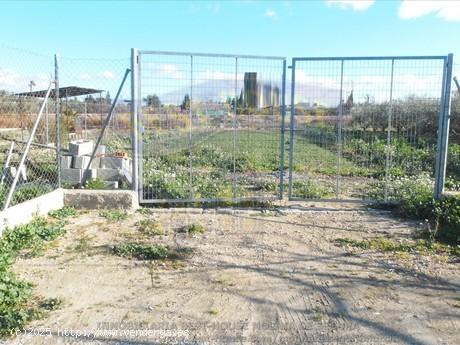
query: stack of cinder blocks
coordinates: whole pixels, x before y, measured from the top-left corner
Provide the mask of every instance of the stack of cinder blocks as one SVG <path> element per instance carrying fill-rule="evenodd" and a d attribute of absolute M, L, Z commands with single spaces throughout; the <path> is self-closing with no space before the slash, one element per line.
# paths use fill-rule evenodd
<path fill-rule="evenodd" d="M 131 184 L 131 174 L 132 164 L 131 159 L 123 157 L 111 156 L 106 155 L 105 145 L 99 145 L 90 167 L 85 176 L 85 171 L 89 163 L 94 147 L 93 141 L 87 140 L 79 140 L 69 143 L 69 154 L 61 156 L 61 182 L 74 185 L 80 184 L 87 180 L 97 178 L 105 182 L 106 186 L 114 189 L 118 188 L 119 183 L 124 179 Z"/>

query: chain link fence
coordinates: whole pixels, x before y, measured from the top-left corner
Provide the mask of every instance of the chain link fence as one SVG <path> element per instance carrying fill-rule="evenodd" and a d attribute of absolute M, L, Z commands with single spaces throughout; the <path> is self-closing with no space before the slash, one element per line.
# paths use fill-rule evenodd
<path fill-rule="evenodd" d="M 16 173 L 19 174 L 18 182 L 11 199 L 9 206 L 25 201 L 53 190 L 58 186 L 58 178 L 56 144 L 56 129 L 55 102 L 51 99 L 46 103 L 28 154 L 25 158 L 25 164 L 19 172 L 19 163 L 24 152 L 38 113 L 43 101 L 43 94 L 34 94 L 35 91 L 47 89 L 50 83 L 54 78 L 54 57 L 5 46 L 0 46 L 1 53 L 0 58 L 0 163 L 1 167 L 0 194 L 0 206 L 3 210 Z"/>

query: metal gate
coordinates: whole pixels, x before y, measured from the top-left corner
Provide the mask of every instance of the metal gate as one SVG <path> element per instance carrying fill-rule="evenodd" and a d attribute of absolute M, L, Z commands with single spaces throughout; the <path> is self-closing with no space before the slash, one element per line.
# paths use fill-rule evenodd
<path fill-rule="evenodd" d="M 450 85 L 453 58 L 451 54 L 447 56 L 391 57 L 311 58 L 294 58 L 292 63 L 290 132 L 289 141 L 289 199 L 302 199 L 360 200 L 364 199 L 383 200 L 398 200 L 398 187 L 407 182 L 432 184 L 435 196 L 441 195 L 444 182 L 449 121 Z"/>
<path fill-rule="evenodd" d="M 139 162 L 139 196 L 142 203 L 232 201 L 275 198 L 282 194 L 284 161 L 283 135 L 284 131 L 286 62 L 285 58 L 271 57 L 159 52 L 132 50 L 134 119 L 138 121 L 134 126 L 134 150 Z"/>

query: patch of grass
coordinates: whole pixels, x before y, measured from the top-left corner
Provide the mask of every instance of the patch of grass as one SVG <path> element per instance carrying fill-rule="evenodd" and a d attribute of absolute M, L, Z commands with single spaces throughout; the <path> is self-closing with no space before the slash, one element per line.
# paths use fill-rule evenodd
<path fill-rule="evenodd" d="M 404 241 L 406 242 L 396 242 L 390 239 L 382 237 L 379 237 L 368 240 L 357 240 L 346 238 L 339 238 L 334 241 L 336 245 L 343 247 L 353 247 L 365 250 L 376 250 L 381 252 L 402 253 L 417 253 L 423 255 L 431 255 L 435 254 L 440 255 L 450 255 L 460 257 L 460 252 L 458 247 L 454 247 L 437 242 L 433 242 L 425 240 L 419 240 L 412 242 Z"/>
<path fill-rule="evenodd" d="M 110 221 L 121 221 L 127 219 L 128 215 L 129 214 L 125 211 L 116 209 L 113 209 L 109 210 L 101 210 L 98 215 L 109 220 Z"/>
<path fill-rule="evenodd" d="M 175 254 L 166 247 L 162 245 L 152 244 L 127 243 L 114 246 L 113 251 L 115 255 L 123 257 L 131 258 L 135 258 L 141 260 L 163 260 L 175 257 Z"/>
<path fill-rule="evenodd" d="M 159 223 L 157 221 L 150 219 L 144 219 L 139 221 L 134 225 L 136 225 L 139 231 L 147 235 L 154 236 L 164 235 L 164 231 L 161 227 Z"/>
<path fill-rule="evenodd" d="M 106 189 L 106 185 L 103 180 L 100 179 L 100 178 L 96 178 L 94 179 L 90 179 L 85 182 L 85 189 L 96 190 Z"/>
<path fill-rule="evenodd" d="M 64 226 L 65 222 L 61 220 L 50 222 L 44 218 L 36 218 L 28 224 L 18 226 L 12 229 L 6 228 L 0 240 L 0 337 L 7 336 L 16 329 L 23 327 L 30 321 L 43 317 L 53 303 L 57 308 L 58 304 L 51 301 L 45 303 L 37 303 L 36 297 L 32 296 L 32 288 L 31 284 L 17 279 L 11 268 L 17 256 L 22 253 L 41 253 L 46 245 L 55 239 L 65 233 Z"/>
<path fill-rule="evenodd" d="M 151 215 L 153 215 L 154 211 L 154 209 L 145 207 L 143 207 L 138 209 L 137 208 L 136 212 L 146 216 Z"/>
<path fill-rule="evenodd" d="M 181 229 L 181 232 L 184 232 L 190 234 L 203 234 L 206 230 L 204 226 L 200 224 L 196 223 L 192 223 L 185 226 Z"/>
<path fill-rule="evenodd" d="M 54 211 L 51 211 L 47 214 L 51 217 L 57 219 L 65 219 L 77 216 L 78 215 L 78 211 L 73 207 L 69 206 L 66 206 L 62 208 Z"/>
<path fill-rule="evenodd" d="M 325 187 L 321 185 L 310 180 L 304 181 L 294 181 L 292 185 L 292 190 L 293 196 L 297 198 L 308 199 L 317 199 L 324 198 L 331 195 L 331 191 Z"/>
<path fill-rule="evenodd" d="M 89 236 L 84 236 L 80 238 L 79 239 L 77 244 L 74 248 L 75 251 L 82 253 L 89 251 L 91 248 L 91 238 L 87 237 Z"/>

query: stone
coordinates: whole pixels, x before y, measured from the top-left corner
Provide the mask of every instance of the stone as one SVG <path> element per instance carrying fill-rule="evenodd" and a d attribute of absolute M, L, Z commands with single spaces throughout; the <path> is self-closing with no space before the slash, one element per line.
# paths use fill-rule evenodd
<path fill-rule="evenodd" d="M 60 157 L 60 161 L 61 169 L 68 169 L 72 167 L 72 161 L 73 157 L 69 155 L 65 155 Z"/>
<path fill-rule="evenodd" d="M 78 209 L 114 209 L 112 208 L 130 210 L 137 209 L 139 206 L 137 193 L 132 191 L 122 190 L 98 190 L 70 189 L 68 190 L 64 190 L 64 204 L 67 206 L 72 206 Z"/>
<path fill-rule="evenodd" d="M 72 167 L 76 169 L 86 169 L 90 160 L 90 156 L 85 155 L 83 156 L 75 156 L 73 160 L 73 165 Z"/>
<path fill-rule="evenodd" d="M 94 146 L 93 141 L 89 140 L 76 140 L 78 141 L 73 141 L 69 143 L 69 153 L 74 156 L 92 155 L 93 147 Z"/>
<path fill-rule="evenodd" d="M 118 157 L 102 157 L 101 160 L 101 168 L 114 169 L 125 169 L 129 170 L 130 168 L 130 159 L 126 158 Z"/>
<path fill-rule="evenodd" d="M 118 169 L 113 169 L 102 168 L 98 169 L 98 176 L 101 180 L 106 181 L 119 181 L 121 177 L 120 172 Z"/>
<path fill-rule="evenodd" d="M 105 155 L 106 151 L 106 146 L 104 145 L 99 145 L 96 150 L 96 155 L 99 156 Z"/>
<path fill-rule="evenodd" d="M 78 184 L 82 182 L 83 170 L 81 169 L 67 168 L 63 168 L 65 169 L 61 169 L 61 179 L 62 183 L 65 183 Z"/>

